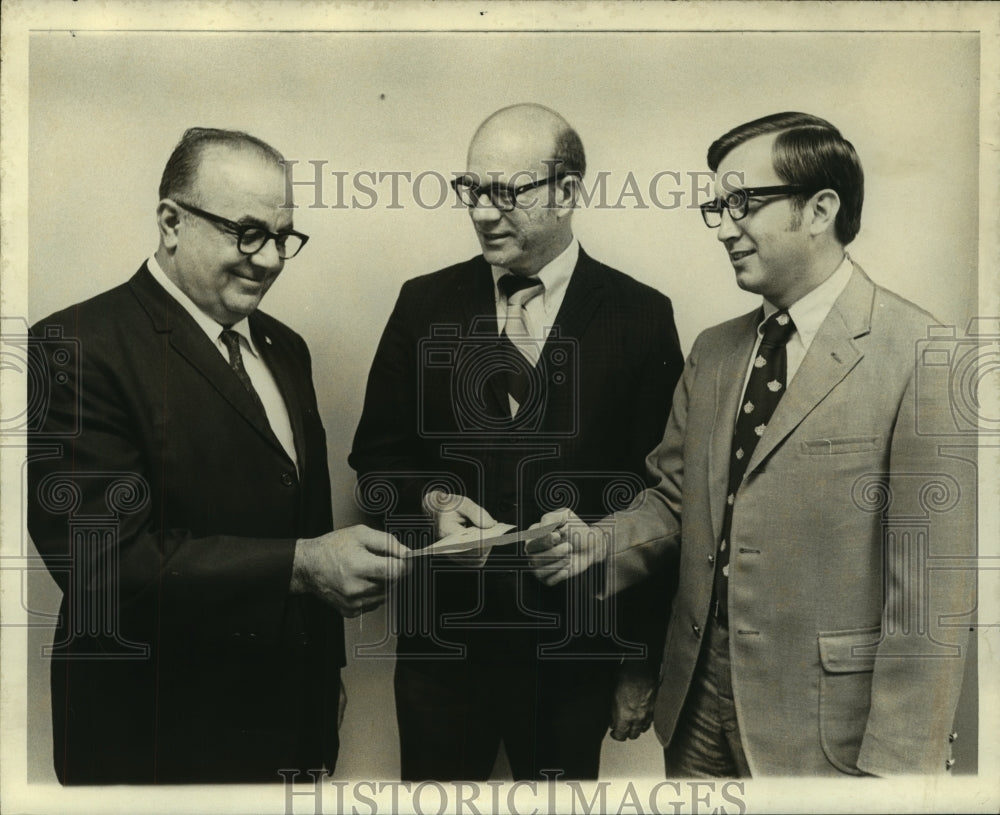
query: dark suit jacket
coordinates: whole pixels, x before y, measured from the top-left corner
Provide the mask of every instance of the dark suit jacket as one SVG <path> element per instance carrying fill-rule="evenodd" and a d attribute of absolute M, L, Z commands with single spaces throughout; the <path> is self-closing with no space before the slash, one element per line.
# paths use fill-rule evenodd
<path fill-rule="evenodd" d="M 858 267 L 824 321 L 748 463 L 747 476 L 736 494 L 729 579 L 729 628 L 734 698 L 747 759 L 753 775 L 943 773 L 949 756 L 949 737 L 961 685 L 969 617 L 975 606 L 975 445 L 955 430 L 947 374 L 963 349 L 954 341 L 929 341 L 938 326 L 929 314 L 877 285 Z M 663 677 L 656 705 L 655 729 L 662 742 L 670 742 L 698 664 L 703 632 L 709 621 L 716 550 L 726 501 L 732 430 L 754 341 L 757 312 L 706 329 L 696 340 L 675 398 L 665 437 L 648 459 L 657 483 L 636 509 L 616 516 L 617 565 L 620 586 L 640 578 L 680 551 L 680 582 L 666 646 Z"/>
<path fill-rule="evenodd" d="M 661 435 L 683 361 L 669 301 L 664 295 L 588 257 L 582 250 L 555 322 L 557 335 L 548 338 L 537 366 L 532 395 L 511 420 L 506 392 L 494 375 L 498 348 L 494 288 L 490 268 L 482 256 L 404 283 L 371 367 L 363 413 L 349 461 L 358 472 L 361 501 L 413 547 L 428 544 L 429 528 L 420 529 L 420 496 L 432 485 L 472 498 L 499 520 L 527 528 L 546 512 L 570 504 L 580 515 L 597 518 L 626 503 L 644 485 L 644 458 Z M 554 654 L 603 655 L 613 652 L 635 656 L 638 642 L 656 650 L 669 605 L 669 585 L 649 586 L 602 610 L 603 624 L 586 611 L 587 588 L 577 584 L 546 589 L 526 569 L 523 554 L 509 547 L 493 550 L 485 570 L 456 569 L 448 560 L 421 558 L 400 591 L 399 654 L 465 653 L 474 658 L 533 659 L 537 644 L 548 644 Z"/>
<path fill-rule="evenodd" d="M 64 595 L 51 663 L 55 769 L 62 783 L 222 781 L 280 781 L 277 769 L 331 766 L 336 756 L 337 669 L 343 662 L 343 620 L 313 599 L 288 595 L 295 540 L 333 529 L 325 437 L 312 384 L 310 356 L 303 340 L 283 324 L 258 311 L 249 318 L 254 339 L 284 398 L 294 431 L 299 474 L 228 364 L 183 308 L 143 268 L 128 283 L 49 317 L 32 328 L 30 346 L 36 370 L 44 371 L 33 396 L 42 405 L 29 439 L 29 531 Z"/>

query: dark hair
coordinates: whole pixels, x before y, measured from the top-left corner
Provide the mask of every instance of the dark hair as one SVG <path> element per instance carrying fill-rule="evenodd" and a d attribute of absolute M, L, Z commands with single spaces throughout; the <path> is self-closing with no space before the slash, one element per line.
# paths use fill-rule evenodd
<path fill-rule="evenodd" d="M 578 175 L 583 178 L 586 168 L 586 159 L 583 144 L 577 132 L 572 127 L 566 126 L 556 136 L 552 160 L 559 172 Z"/>
<path fill-rule="evenodd" d="M 240 151 L 253 152 L 266 161 L 272 161 L 276 164 L 284 160 L 282 154 L 263 141 L 242 131 L 194 127 L 186 130 L 165 165 L 159 187 L 159 195 L 160 199 L 173 197 L 180 193 L 190 196 L 200 163 L 202 153 L 207 148 L 213 146 L 221 146 Z"/>
<path fill-rule="evenodd" d="M 737 126 L 713 142 L 708 151 L 708 166 L 714 173 L 721 162 L 734 148 L 756 137 L 777 133 L 772 150 L 773 168 L 784 183 L 803 185 L 813 193 L 829 187 L 839 194 L 841 205 L 835 221 L 835 235 L 842 245 L 850 243 L 859 232 L 864 194 L 864 177 L 862 167 L 854 148 L 831 123 L 818 117 L 798 112 L 785 112 L 771 115 Z M 808 195 L 796 196 L 800 208 Z"/>

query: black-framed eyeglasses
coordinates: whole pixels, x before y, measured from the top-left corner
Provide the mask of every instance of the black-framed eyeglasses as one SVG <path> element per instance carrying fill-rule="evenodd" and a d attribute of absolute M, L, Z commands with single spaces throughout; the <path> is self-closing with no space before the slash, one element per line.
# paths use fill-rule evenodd
<path fill-rule="evenodd" d="M 557 182 L 570 175 L 578 175 L 571 172 L 559 172 L 554 175 L 521 185 L 515 186 L 496 182 L 484 185 L 476 184 L 466 177 L 457 177 L 450 182 L 461 203 L 471 209 L 480 206 L 481 196 L 486 195 L 494 208 L 503 212 L 512 211 L 518 204 L 518 197 L 527 192 L 549 184 Z M 526 207 L 531 204 L 522 204 Z"/>
<path fill-rule="evenodd" d="M 274 240 L 279 259 L 286 260 L 295 257 L 309 239 L 308 235 L 292 230 L 278 233 L 274 233 L 259 225 L 238 223 L 206 211 L 178 200 L 172 199 L 181 208 L 222 228 L 236 237 L 238 250 L 245 255 L 252 255 L 262 250 L 269 240 Z"/>
<path fill-rule="evenodd" d="M 730 191 L 726 196 L 717 198 L 699 206 L 705 223 L 710 228 L 717 228 L 721 226 L 723 210 L 728 210 L 732 220 L 737 221 L 745 218 L 749 211 L 749 203 L 752 199 L 764 197 L 779 198 L 807 192 L 807 188 L 801 185 L 780 185 L 754 188 L 747 188 Z"/>

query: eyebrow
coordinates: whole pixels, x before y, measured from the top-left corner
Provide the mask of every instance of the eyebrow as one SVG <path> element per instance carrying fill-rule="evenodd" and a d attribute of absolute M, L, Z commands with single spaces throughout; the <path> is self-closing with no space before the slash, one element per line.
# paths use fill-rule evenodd
<path fill-rule="evenodd" d="M 256 227 L 271 232 L 270 226 L 264 221 L 251 215 L 244 215 L 239 220 L 233 221 L 241 226 L 247 226 Z M 288 227 L 277 231 L 272 234 L 284 234 L 294 231 L 294 223 L 290 223 Z"/>
<path fill-rule="evenodd" d="M 254 226 L 269 230 L 269 225 L 261 219 L 249 215 L 245 215 L 233 222 L 244 226 Z"/>

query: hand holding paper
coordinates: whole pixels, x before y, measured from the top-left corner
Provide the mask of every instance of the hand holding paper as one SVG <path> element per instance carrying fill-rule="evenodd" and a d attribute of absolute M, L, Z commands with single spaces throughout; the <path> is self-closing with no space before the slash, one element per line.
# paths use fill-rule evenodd
<path fill-rule="evenodd" d="M 535 575 L 545 585 L 556 585 L 587 570 L 595 563 L 606 559 L 608 547 L 603 530 L 590 527 L 582 521 L 568 508 L 545 514 L 539 523 L 529 528 L 529 533 L 534 530 L 553 530 L 547 534 L 530 542 L 525 548 Z"/>
<path fill-rule="evenodd" d="M 362 525 L 357 525 L 332 531 L 317 538 L 298 540 L 295 545 L 289 589 L 294 594 L 312 594 L 335 607 L 344 617 L 356 617 L 364 611 L 372 610 L 384 603 L 390 586 L 410 569 L 406 560 L 409 550 L 391 535 Z"/>
<path fill-rule="evenodd" d="M 424 497 L 423 505 L 425 511 L 434 521 L 435 538 L 440 543 L 452 541 L 454 536 L 468 536 L 468 541 L 474 540 L 475 544 L 453 549 L 446 547 L 434 551 L 453 555 L 463 564 L 472 568 L 481 567 L 488 557 L 489 549 L 480 547 L 478 533 L 485 529 L 495 528 L 498 524 L 488 512 L 469 498 L 444 492 L 440 490 L 431 490 Z M 431 554 L 433 547 L 423 550 L 414 550 L 411 556 L 418 556 L 422 553 Z M 499 534 L 512 527 L 508 526 L 495 534 Z"/>

